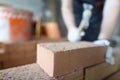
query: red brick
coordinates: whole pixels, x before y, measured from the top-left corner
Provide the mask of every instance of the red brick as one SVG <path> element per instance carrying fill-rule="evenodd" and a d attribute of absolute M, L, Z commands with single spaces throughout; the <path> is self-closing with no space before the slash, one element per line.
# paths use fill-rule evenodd
<path fill-rule="evenodd" d="M 19 48 L 18 44 L 13 43 L 15 44 L 12 43 L 10 44 L 6 44 L 6 48 L 7 52 L 9 52 L 18 51 L 19 49 Z"/>
<path fill-rule="evenodd" d="M 36 51 L 33 51 L 29 50 L 31 51 L 25 51 L 25 58 L 36 57 Z"/>
<path fill-rule="evenodd" d="M 28 50 L 34 51 L 36 48 L 36 44 L 38 44 L 34 41 L 29 41 L 31 42 L 24 43 L 23 46 L 25 51 L 30 51 Z"/>
<path fill-rule="evenodd" d="M 9 59 L 13 60 L 18 59 L 25 58 L 25 52 L 23 51 L 12 51 L 14 52 L 10 52 L 9 55 Z"/>
<path fill-rule="evenodd" d="M 3 53 L 5 54 L 0 54 L 0 61 L 3 61 L 8 60 L 9 57 L 7 53 Z"/>
<path fill-rule="evenodd" d="M 6 48 L 5 44 L 1 43 L 0 44 L 0 54 L 2 54 L 6 53 Z"/>
<path fill-rule="evenodd" d="M 34 58 L 36 57 L 31 57 L 33 58 L 24 58 L 11 60 L 5 61 L 3 62 L 4 68 L 8 68 L 13 67 L 24 65 L 34 63 L 36 59 Z"/>
<path fill-rule="evenodd" d="M 0 61 L 0 71 L 3 67 L 3 61 Z"/>
<path fill-rule="evenodd" d="M 37 62 L 43 70 L 47 73 L 48 73 L 48 75 L 53 77 L 54 76 L 58 76 L 63 75 L 70 72 L 72 70 L 79 69 L 77 68 L 82 69 L 86 67 L 94 65 L 100 63 L 104 61 L 105 51 L 106 53 L 106 47 L 102 46 L 99 46 L 92 43 L 86 42 L 68 43 L 70 42 L 61 42 L 57 43 L 48 43 L 38 44 L 37 47 Z"/>

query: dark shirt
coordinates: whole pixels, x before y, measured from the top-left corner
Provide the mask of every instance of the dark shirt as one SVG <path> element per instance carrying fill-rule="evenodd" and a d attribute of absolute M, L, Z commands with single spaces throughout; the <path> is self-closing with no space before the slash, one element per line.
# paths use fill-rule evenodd
<path fill-rule="evenodd" d="M 88 41 L 93 41 L 97 40 L 100 30 L 102 20 L 102 16 L 103 8 L 97 9 L 94 8 L 92 11 L 92 16 L 90 20 L 90 24 L 87 30 L 84 30 L 86 34 L 83 38 L 83 40 Z M 83 9 L 83 5 L 81 4 L 86 3 L 88 3 L 94 5 L 99 1 L 97 0 L 73 0 L 73 11 L 75 12 L 73 12 L 75 16 L 74 15 L 76 26 L 78 27 L 81 21 L 82 17 Z M 103 5 L 100 6 L 103 7 Z M 104 5 L 104 0 L 103 3 Z"/>

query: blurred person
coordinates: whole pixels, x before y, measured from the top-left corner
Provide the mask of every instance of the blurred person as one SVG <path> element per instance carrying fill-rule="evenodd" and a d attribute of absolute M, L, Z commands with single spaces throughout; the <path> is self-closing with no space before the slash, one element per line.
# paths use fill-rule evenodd
<path fill-rule="evenodd" d="M 86 41 L 90 41 L 95 43 L 96 44 L 104 45 L 108 46 L 107 52 L 109 52 L 110 53 L 106 53 L 106 61 L 109 63 L 113 64 L 114 62 L 114 60 L 112 54 L 112 48 L 110 46 L 110 41 L 108 40 L 111 40 L 112 33 L 116 25 L 117 20 L 118 20 L 120 9 L 120 0 L 62 0 L 62 8 L 61 8 L 64 21 L 66 25 L 68 32 L 68 36 L 67 36 L 69 41 L 74 42 L 81 40 Z M 78 31 L 78 28 L 83 16 L 84 11 L 83 4 L 85 3 L 89 4 L 93 6 L 92 13 L 92 15 L 89 21 L 89 24 L 87 29 L 84 29 L 85 35 L 81 35 L 82 33 Z M 109 59 L 108 57 L 109 55 Z"/>
<path fill-rule="evenodd" d="M 103 0 L 62 0 L 62 12 L 64 21 L 68 30 L 68 34 L 69 36 L 70 31 L 76 29 L 79 25 L 81 21 L 83 12 L 83 5 L 82 7 L 83 3 L 85 3 L 92 4 L 94 8 L 93 8 L 92 12 L 92 16 L 89 23 L 90 24 L 88 28 L 89 29 L 84 30 L 86 34 L 86 35 L 82 37 L 82 40 L 90 41 L 94 41 L 98 39 L 111 39 L 111 35 L 113 30 L 115 27 L 117 21 L 118 15 L 119 17 L 120 5 L 120 0 L 105 0 L 107 1 Z"/>

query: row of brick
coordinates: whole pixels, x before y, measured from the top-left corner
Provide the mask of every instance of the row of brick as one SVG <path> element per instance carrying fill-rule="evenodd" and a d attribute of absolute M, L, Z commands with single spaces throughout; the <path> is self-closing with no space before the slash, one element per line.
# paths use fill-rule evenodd
<path fill-rule="evenodd" d="M 13 67 L 17 66 L 31 63 L 35 62 L 36 56 L 36 48 L 35 44 L 37 43 L 33 42 L 29 42 L 27 43 L 21 43 L 9 44 L 5 44 L 5 47 L 4 45 L 5 52 L 1 54 L 0 55 L 0 60 L 2 68 L 6 68 Z"/>
<path fill-rule="evenodd" d="M 37 72 L 33 74 L 31 71 L 31 75 L 36 75 L 35 74 L 37 75 L 33 77 L 35 77 L 41 76 L 41 79 L 39 80 L 45 80 L 47 76 L 46 75 L 45 77 L 46 73 L 50 76 L 47 77 L 53 77 L 46 80 L 102 80 L 107 77 L 109 76 L 120 69 L 120 55 L 119 50 L 117 54 L 115 51 L 115 55 L 116 63 L 115 65 L 110 65 L 104 62 L 104 57 L 106 49 L 106 47 L 102 46 L 95 45 L 91 43 L 85 42 L 72 43 L 64 42 L 60 42 L 58 43 L 46 43 L 38 44 L 37 47 L 37 64 L 38 62 L 39 66 L 41 67 L 37 67 L 37 69 L 38 72 Z M 22 67 L 19 67 L 19 70 L 24 71 L 21 73 L 25 74 L 26 72 L 29 73 L 29 66 L 28 68 L 24 68 L 28 70 L 28 72 L 22 70 Z M 36 70 L 36 67 L 34 66 L 31 65 L 32 68 Z M 17 68 L 14 68 L 14 71 L 17 71 Z M 30 77 L 29 74 L 26 74 L 27 77 Z M 39 69 L 39 68 L 42 70 L 40 72 Z M 5 72 L 4 70 L 3 73 Z M 34 79 L 37 80 L 36 78 Z M 23 80 L 22 78 L 21 80 Z M 68 45 L 70 46 L 67 46 Z"/>
<path fill-rule="evenodd" d="M 108 77 L 108 79 L 106 80 L 120 80 L 120 71 L 117 71 L 117 72 L 112 75 L 113 76 Z"/>
<path fill-rule="evenodd" d="M 65 39 L 59 39 L 61 40 L 55 39 L 57 40 L 48 39 L 44 38 L 46 39 L 36 40 L 26 42 L 16 43 L 4 44 L 0 44 L 0 50 L 1 48 L 4 49 L 5 52 L 4 53 L 0 53 L 0 69 L 11 67 L 13 67 L 27 64 L 32 63 L 36 61 L 36 44 L 39 43 L 54 42 L 58 42 L 67 40 Z"/>
<path fill-rule="evenodd" d="M 85 71 L 85 80 L 109 80 L 108 77 L 112 76 L 114 73 L 120 70 L 120 52 L 119 47 L 116 51 L 116 49 L 114 49 L 115 63 L 114 65 L 110 65 L 104 62 L 100 64 L 90 67 L 86 68 Z M 113 80 L 119 80 L 117 78 Z"/>

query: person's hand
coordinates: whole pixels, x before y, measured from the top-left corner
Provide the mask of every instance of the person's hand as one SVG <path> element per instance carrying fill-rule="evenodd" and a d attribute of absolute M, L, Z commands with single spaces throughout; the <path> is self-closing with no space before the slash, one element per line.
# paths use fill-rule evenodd
<path fill-rule="evenodd" d="M 106 61 L 107 63 L 112 65 L 115 64 L 114 56 L 113 55 L 113 50 L 111 46 L 110 47 L 110 42 L 107 40 L 97 40 L 93 42 L 98 45 L 102 45 L 107 46 L 106 56 L 105 54 Z"/>
<path fill-rule="evenodd" d="M 81 38 L 86 34 L 83 32 L 79 32 L 78 29 L 79 28 L 73 27 L 69 29 L 68 32 L 67 39 L 71 42 L 75 42 L 81 40 Z"/>

